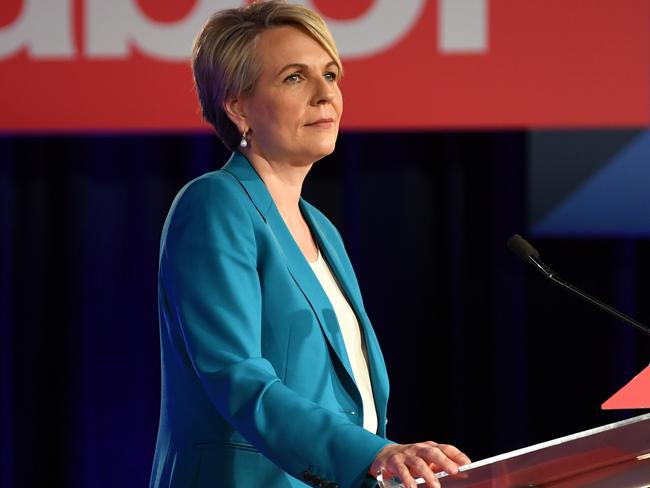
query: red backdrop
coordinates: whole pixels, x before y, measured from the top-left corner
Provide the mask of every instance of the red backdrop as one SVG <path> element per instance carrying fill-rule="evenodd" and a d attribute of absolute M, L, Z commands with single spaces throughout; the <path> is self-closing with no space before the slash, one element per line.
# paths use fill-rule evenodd
<path fill-rule="evenodd" d="M 573 0 L 484 0 L 486 25 L 485 48 L 482 52 L 444 52 L 440 46 L 438 27 L 441 2 L 425 0 L 416 20 L 398 41 L 372 55 L 343 58 L 346 72 L 342 87 L 345 99 L 344 128 L 367 129 L 501 127 L 568 127 L 645 126 L 650 122 L 650 3 L 646 0 L 592 0 L 588 2 Z M 37 55 L 27 39 L 22 45 L 9 50 L 6 38 L 26 14 L 28 4 L 33 11 L 57 7 L 51 2 L 32 0 L 3 0 L 0 4 L 0 129 L 7 131 L 54 130 L 108 130 L 195 129 L 207 126 L 200 119 L 187 59 L 164 59 L 149 55 L 133 41 L 125 54 L 120 56 L 96 56 L 87 51 L 90 25 L 87 20 L 88 4 L 83 0 L 58 0 L 59 8 L 66 3 L 72 49 L 67 55 Z M 151 21 L 170 26 L 189 16 L 197 1 L 131 0 L 140 13 Z M 379 0 L 354 2 L 318 0 L 312 2 L 330 22 L 362 20 Z"/>

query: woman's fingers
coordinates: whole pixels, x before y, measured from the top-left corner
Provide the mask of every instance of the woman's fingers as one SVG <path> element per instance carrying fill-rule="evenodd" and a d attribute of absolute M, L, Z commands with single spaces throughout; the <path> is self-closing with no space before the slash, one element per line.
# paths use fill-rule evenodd
<path fill-rule="evenodd" d="M 422 477 L 429 488 L 440 488 L 440 483 L 433 472 L 443 470 L 452 475 L 458 473 L 458 465 L 470 463 L 469 458 L 452 445 L 438 444 L 429 441 L 424 443 L 402 445 L 396 444 L 386 446 L 378 454 L 371 468 L 371 474 L 376 474 L 381 468 L 399 476 L 405 487 L 416 488 L 414 477 Z"/>
<path fill-rule="evenodd" d="M 422 458 L 418 457 L 408 458 L 406 462 L 410 472 L 413 476 L 417 477 L 421 477 L 426 481 L 426 486 L 433 487 L 440 487 L 440 483 L 437 479 L 434 473 L 426 462 Z"/>
<path fill-rule="evenodd" d="M 437 447 L 449 458 L 454 461 L 457 465 L 461 465 L 470 464 L 471 462 L 470 458 L 454 446 L 446 444 L 438 444 Z"/>
<path fill-rule="evenodd" d="M 412 488 L 417 488 L 417 485 L 407 466 L 404 464 L 400 464 L 395 467 L 395 471 L 399 477 L 405 487 Z"/>
<path fill-rule="evenodd" d="M 450 474 L 456 474 L 458 471 L 458 464 L 455 462 L 442 450 L 440 445 L 432 446 L 427 446 L 420 448 L 417 455 L 426 461 L 428 465 L 433 465 L 435 471 L 443 470 Z"/>

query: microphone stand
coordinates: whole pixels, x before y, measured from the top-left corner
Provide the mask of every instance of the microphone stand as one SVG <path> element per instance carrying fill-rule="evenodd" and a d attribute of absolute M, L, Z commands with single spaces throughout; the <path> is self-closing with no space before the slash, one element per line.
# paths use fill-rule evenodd
<path fill-rule="evenodd" d="M 530 264 L 534 267 L 543 275 L 557 285 L 572 293 L 638 330 L 649 336 L 650 336 L 650 328 L 631 318 L 610 306 L 588 294 L 562 279 L 547 265 L 542 261 L 537 250 L 517 233 L 508 239 L 507 245 L 510 250 L 524 261 Z"/>
<path fill-rule="evenodd" d="M 613 316 L 649 336 L 650 336 L 650 328 L 644 325 L 603 302 L 595 298 L 559 277 L 553 270 L 537 257 L 530 255 L 526 258 L 535 268 L 547 278 L 557 285 L 565 289 Z"/>

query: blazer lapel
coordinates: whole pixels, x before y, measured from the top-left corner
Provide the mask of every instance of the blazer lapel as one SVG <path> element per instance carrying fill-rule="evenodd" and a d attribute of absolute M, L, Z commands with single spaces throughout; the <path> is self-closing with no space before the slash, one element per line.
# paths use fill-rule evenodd
<path fill-rule="evenodd" d="M 267 224 L 280 249 L 285 256 L 287 267 L 292 277 L 309 303 L 330 345 L 353 382 L 354 378 L 338 322 L 330 303 L 318 280 L 300 249 L 287 228 L 265 185 L 248 160 L 236 151 L 222 169 L 235 176 L 249 196 L 260 214 Z"/>
<path fill-rule="evenodd" d="M 318 241 L 320 247 L 338 282 L 356 314 L 364 336 L 367 352 L 374 399 L 379 419 L 385 419 L 388 395 L 388 381 L 384 359 L 376 336 L 363 306 L 357 286 L 353 284 L 352 278 L 345 269 L 337 251 L 337 246 L 326 238 L 326 235 L 312 216 L 308 208 L 301 202 L 301 206 L 303 210 L 303 215 L 307 218 L 308 222 Z M 377 431 L 382 435 L 386 426 L 380 424 Z"/>

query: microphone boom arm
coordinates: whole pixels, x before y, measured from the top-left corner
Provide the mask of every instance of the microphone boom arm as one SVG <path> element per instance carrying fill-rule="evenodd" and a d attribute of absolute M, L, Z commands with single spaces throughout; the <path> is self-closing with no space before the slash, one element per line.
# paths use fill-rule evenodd
<path fill-rule="evenodd" d="M 559 277 L 552 269 L 537 257 L 529 255 L 528 260 L 540 273 L 557 285 L 567 290 L 620 320 L 628 324 L 649 336 L 650 336 L 650 328 L 644 325 L 601 301 L 595 298 Z"/>

